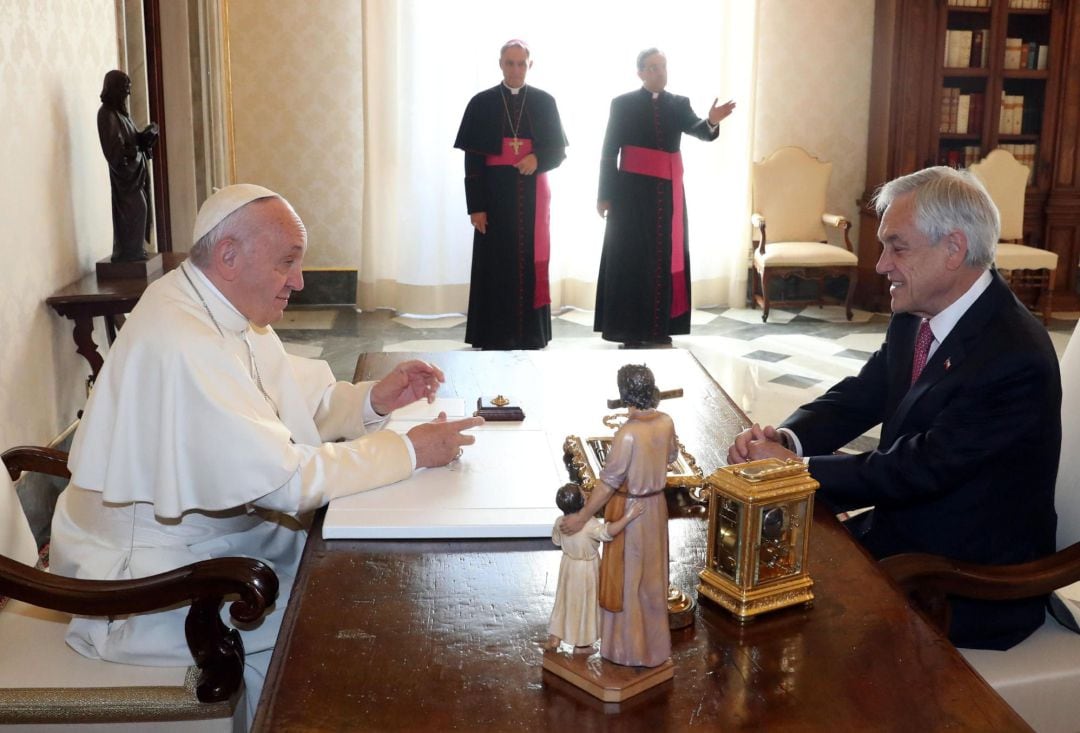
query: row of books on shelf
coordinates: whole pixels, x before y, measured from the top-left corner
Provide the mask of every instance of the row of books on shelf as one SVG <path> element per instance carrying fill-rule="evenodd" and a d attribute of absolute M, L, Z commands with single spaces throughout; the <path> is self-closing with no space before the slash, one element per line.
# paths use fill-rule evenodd
<path fill-rule="evenodd" d="M 984 68 L 987 64 L 987 29 L 973 30 L 948 29 L 946 32 L 944 65 L 949 68 Z"/>
<path fill-rule="evenodd" d="M 1033 106 L 1025 106 L 1025 100 L 1023 95 L 1009 95 L 1002 92 L 998 130 L 999 134 L 1022 134 L 1025 130 L 1033 132 L 1039 127 L 1037 117 L 1038 109 Z"/>
<path fill-rule="evenodd" d="M 947 68 L 983 68 L 987 67 L 988 29 L 966 30 L 962 29 L 946 29 L 944 64 Z M 1004 69 L 1037 69 L 1042 70 L 1047 68 L 1049 46 L 1033 41 L 1025 41 L 1021 38 L 1012 37 L 1006 38 L 1003 65 Z"/>
<path fill-rule="evenodd" d="M 1009 7 L 1021 9 L 1049 9 L 1051 0 L 1009 0 Z M 991 0 L 948 0 L 948 7 L 955 7 L 987 8 L 991 6 Z"/>
<path fill-rule="evenodd" d="M 985 94 L 981 93 L 962 94 L 960 88 L 946 87 L 942 90 L 939 132 L 950 134 L 981 134 L 984 115 Z M 1030 132 L 1036 131 L 1039 126 L 1039 109 L 1032 105 L 1025 106 L 1025 99 L 1023 95 L 1009 95 L 1002 92 L 998 130 L 998 134 L 1021 134 L 1026 130 Z"/>
<path fill-rule="evenodd" d="M 942 153 L 939 162 L 942 165 L 946 165 L 955 168 L 966 168 L 977 162 L 981 159 L 981 148 L 977 145 L 972 145 L 957 149 L 950 149 Z"/>
<path fill-rule="evenodd" d="M 982 159 L 981 149 L 977 144 L 960 148 L 953 148 L 942 152 L 939 163 L 945 165 L 956 168 L 967 168 Z M 1002 144 L 997 147 L 1010 152 L 1017 161 L 1028 167 L 1029 171 L 1027 185 L 1033 185 L 1037 153 L 1037 144 Z"/>
<path fill-rule="evenodd" d="M 984 93 L 963 94 L 959 88 L 944 87 L 941 101 L 941 114 L 939 132 L 961 134 L 980 134 L 982 130 L 982 124 L 984 108 Z"/>
<path fill-rule="evenodd" d="M 1003 69 L 1034 69 L 1043 70 L 1047 68 L 1049 46 L 1032 41 L 1025 42 L 1022 38 L 1006 38 Z"/>

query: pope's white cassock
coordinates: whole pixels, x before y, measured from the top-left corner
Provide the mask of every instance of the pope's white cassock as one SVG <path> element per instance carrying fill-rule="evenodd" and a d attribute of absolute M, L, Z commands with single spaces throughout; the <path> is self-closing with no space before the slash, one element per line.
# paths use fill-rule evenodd
<path fill-rule="evenodd" d="M 99 579 L 127 579 L 150 575 L 209 558 L 238 555 L 267 560 L 280 578 L 281 592 L 274 611 L 254 630 L 242 631 L 248 666 L 246 674 L 248 712 L 254 710 L 305 539 L 303 514 L 324 505 L 330 498 L 392 483 L 411 475 L 415 460 L 410 443 L 392 431 L 378 431 L 385 421 L 370 407 L 370 385 L 335 382 L 327 363 L 288 355 L 271 327 L 253 327 L 192 263 L 187 263 L 151 284 L 120 332 L 90 397 L 70 453 L 71 484 L 60 496 L 52 527 L 51 569 L 60 575 Z M 189 665 L 193 663 L 183 634 L 186 608 L 119 619 L 75 618 L 69 627 L 67 642 L 85 656 L 146 665 Z"/>

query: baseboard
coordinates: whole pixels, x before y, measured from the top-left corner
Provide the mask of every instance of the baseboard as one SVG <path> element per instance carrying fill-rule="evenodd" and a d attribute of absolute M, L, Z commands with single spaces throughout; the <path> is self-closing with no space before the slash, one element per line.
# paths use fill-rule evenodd
<path fill-rule="evenodd" d="M 304 289 L 293 293 L 290 299 L 290 305 L 355 305 L 357 294 L 357 283 L 358 271 L 354 269 L 332 268 L 314 268 L 303 270 Z"/>

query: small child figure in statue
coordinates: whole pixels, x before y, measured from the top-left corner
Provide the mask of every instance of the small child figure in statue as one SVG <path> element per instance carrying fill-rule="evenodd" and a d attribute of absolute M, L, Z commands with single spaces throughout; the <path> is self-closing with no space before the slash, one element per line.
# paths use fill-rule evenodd
<path fill-rule="evenodd" d="M 561 529 L 562 517 L 554 523 L 551 540 L 563 549 L 554 604 L 548 627 L 549 637 L 543 648 L 554 651 L 563 640 L 573 645 L 575 653 L 591 653 L 595 642 L 599 636 L 599 604 L 598 595 L 599 549 L 600 542 L 609 542 L 643 511 L 643 506 L 631 504 L 625 515 L 617 521 L 607 524 L 592 516 L 582 530 L 571 535 L 564 535 Z M 586 502 L 580 488 L 576 483 L 567 483 L 556 492 L 556 505 L 566 516 L 580 511 Z"/>

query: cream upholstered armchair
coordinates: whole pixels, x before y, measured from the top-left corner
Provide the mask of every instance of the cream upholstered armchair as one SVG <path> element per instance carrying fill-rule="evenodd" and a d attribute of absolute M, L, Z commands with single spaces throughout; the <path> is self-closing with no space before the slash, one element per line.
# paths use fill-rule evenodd
<path fill-rule="evenodd" d="M 1080 581 L 1080 453 L 1076 449 L 1080 442 L 1080 325 L 1073 334 L 1061 360 L 1062 390 L 1062 450 L 1056 487 L 1055 502 L 1058 515 L 1057 552 L 1049 557 L 1020 565 L 986 566 L 955 562 L 940 556 L 917 554 L 898 555 L 882 560 L 880 565 L 905 589 L 915 604 L 943 629 L 948 625 L 948 595 L 994 600 L 1015 599 L 1043 595 L 1067 586 L 1062 592 L 1077 599 L 1080 591 L 1074 584 Z M 1080 722 L 1080 637 L 1049 615 L 1036 633 L 1008 651 L 960 650 L 970 664 L 1039 733 L 1076 732 Z"/>
<path fill-rule="evenodd" d="M 844 304 L 848 321 L 852 318 L 851 300 L 857 277 L 857 259 L 849 239 L 850 222 L 842 216 L 825 212 L 826 194 L 833 164 L 820 161 L 799 147 L 784 147 L 777 150 L 764 161 L 754 164 L 752 178 L 753 200 L 752 224 L 756 231 L 754 236 L 753 269 L 758 278 L 751 278 L 752 305 L 760 305 L 763 310 L 762 320 L 766 322 L 772 305 L 780 306 L 811 303 L 822 304 L 826 295 L 825 278 L 846 276 L 848 281 Z M 792 276 L 817 282 L 817 298 L 809 300 L 772 300 L 771 283 Z M 838 228 L 843 234 L 844 247 L 828 244 L 825 225 Z"/>
<path fill-rule="evenodd" d="M 982 182 L 999 210 L 1001 219 L 1001 233 L 994 264 L 1016 294 L 1033 306 L 1041 309 L 1044 323 L 1048 325 L 1052 311 L 1052 300 L 1058 257 L 1056 253 L 1023 244 L 1024 205 L 1029 168 L 1019 162 L 1007 151 L 999 148 L 992 151 L 981 161 L 970 167 L 971 172 Z"/>
<path fill-rule="evenodd" d="M 234 619 L 249 623 L 257 621 L 277 597 L 278 579 L 270 568 L 258 560 L 234 557 L 209 560 L 155 576 L 123 581 L 91 581 L 60 577 L 35 567 L 39 552 L 12 484 L 26 470 L 67 478 L 66 454 L 52 449 L 14 448 L 2 454 L 5 470 L 0 470 L 0 689 L 0 726 L 5 730 L 25 730 L 243 731 L 248 723 L 242 697 L 243 646 L 238 633 L 225 627 L 219 615 L 223 599 L 238 596 L 229 609 Z M 156 667 L 121 664 L 85 658 L 67 646 L 64 639 L 71 614 L 109 616 L 152 611 L 190 602 L 185 628 L 194 663 L 191 667 Z"/>

